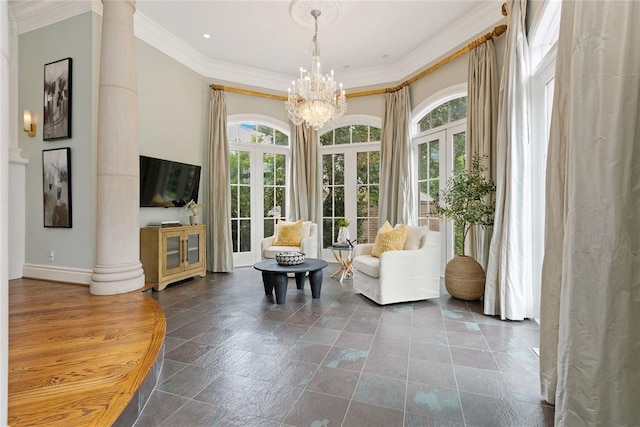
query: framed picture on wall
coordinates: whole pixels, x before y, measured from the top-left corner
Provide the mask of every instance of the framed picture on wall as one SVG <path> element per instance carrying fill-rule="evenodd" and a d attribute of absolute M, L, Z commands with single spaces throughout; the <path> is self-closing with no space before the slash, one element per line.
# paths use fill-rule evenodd
<path fill-rule="evenodd" d="M 44 125 L 43 138 L 45 141 L 71 138 L 71 105 L 72 71 L 72 58 L 66 58 L 55 62 L 49 63 L 44 65 Z"/>
<path fill-rule="evenodd" d="M 44 212 L 44 227 L 68 228 L 72 228 L 72 209 L 71 186 L 71 161 L 70 148 L 64 148 L 43 150 L 42 156 L 43 164 L 43 190 Z"/>

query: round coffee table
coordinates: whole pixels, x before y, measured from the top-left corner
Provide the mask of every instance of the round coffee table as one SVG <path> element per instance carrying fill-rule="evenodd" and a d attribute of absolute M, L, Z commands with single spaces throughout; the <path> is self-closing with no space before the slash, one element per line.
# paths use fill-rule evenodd
<path fill-rule="evenodd" d="M 322 259 L 310 258 L 306 258 L 302 264 L 288 266 L 280 265 L 274 260 L 266 260 L 255 263 L 253 267 L 262 272 L 265 295 L 272 295 L 275 286 L 276 300 L 277 304 L 283 304 L 286 298 L 287 284 L 287 274 L 291 273 L 295 274 L 297 289 L 304 289 L 305 274 L 308 272 L 310 285 L 313 299 L 320 297 L 323 274 L 322 269 L 327 267 L 328 263 Z"/>

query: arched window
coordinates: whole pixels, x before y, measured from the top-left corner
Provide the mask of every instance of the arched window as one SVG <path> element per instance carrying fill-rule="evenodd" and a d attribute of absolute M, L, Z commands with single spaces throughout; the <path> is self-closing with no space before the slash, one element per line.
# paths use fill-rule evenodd
<path fill-rule="evenodd" d="M 280 218 L 284 218 L 286 213 L 287 171 L 289 156 L 289 136 L 286 130 L 287 125 L 266 117 L 253 116 L 229 116 L 228 127 L 231 191 L 231 220 L 234 260 L 235 265 L 250 265 L 260 258 L 260 241 L 265 237 L 273 235 L 275 222 Z"/>
<path fill-rule="evenodd" d="M 341 125 L 320 135 L 320 151 L 322 159 L 323 199 L 323 248 L 326 248 L 335 242 L 338 231 L 337 220 L 344 218 L 350 222 L 350 235 L 360 243 L 373 242 L 378 229 L 379 175 L 380 165 L 380 145 L 381 131 L 379 118 L 365 116 L 359 117 L 347 117 L 342 122 L 352 120 L 350 124 Z"/>
<path fill-rule="evenodd" d="M 457 232 L 450 223 L 440 221 L 435 208 L 435 197 L 446 183 L 447 177 L 451 176 L 454 170 L 464 169 L 466 162 L 466 110 L 467 104 L 466 83 L 445 90 L 436 94 L 419 106 L 415 115 L 413 144 L 416 176 L 415 181 L 417 198 L 415 207 L 419 225 L 428 225 L 432 232 L 442 232 L 441 243 L 442 256 L 441 261 L 443 269 L 447 260 L 453 256 L 455 247 L 459 252 L 461 244 L 461 233 Z"/>

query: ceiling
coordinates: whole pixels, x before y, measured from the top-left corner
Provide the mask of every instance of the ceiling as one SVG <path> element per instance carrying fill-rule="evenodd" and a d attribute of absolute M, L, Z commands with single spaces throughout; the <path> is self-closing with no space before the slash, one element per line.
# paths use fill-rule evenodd
<path fill-rule="evenodd" d="M 134 26 L 136 36 L 199 73 L 218 80 L 285 92 L 290 81 L 297 76 L 300 66 L 310 69 L 311 59 L 309 49 L 313 34 L 313 19 L 307 11 L 317 8 L 323 12 L 319 19 L 318 37 L 322 65 L 325 73 L 334 68 L 337 81 L 342 81 L 347 89 L 351 88 L 398 83 L 443 56 L 490 30 L 503 18 L 500 12 L 502 0 L 397 0 L 375 1 L 353 0 L 332 1 L 314 0 L 277 1 L 209 0 L 190 1 L 154 0 L 137 0 Z M 18 23 L 18 32 L 23 33 L 89 10 L 101 13 L 101 3 L 94 0 L 11 0 L 10 5 Z M 210 34 L 209 40 L 203 37 L 204 33 Z M 300 16 L 294 19 L 292 10 Z"/>

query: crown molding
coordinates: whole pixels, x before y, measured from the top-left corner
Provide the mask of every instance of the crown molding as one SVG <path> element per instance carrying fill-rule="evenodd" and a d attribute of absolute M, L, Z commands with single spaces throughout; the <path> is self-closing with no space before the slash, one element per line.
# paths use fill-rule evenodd
<path fill-rule="evenodd" d="M 18 23 L 18 34 L 21 34 L 38 29 L 87 12 L 92 11 L 101 15 L 102 13 L 102 3 L 98 0 L 69 0 L 47 1 L 25 0 L 10 0 L 9 5 Z"/>

